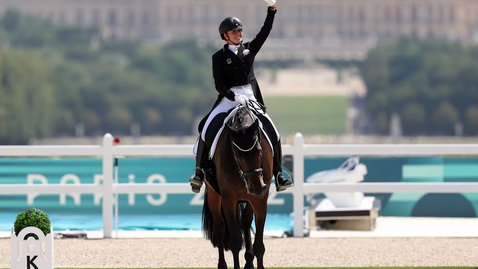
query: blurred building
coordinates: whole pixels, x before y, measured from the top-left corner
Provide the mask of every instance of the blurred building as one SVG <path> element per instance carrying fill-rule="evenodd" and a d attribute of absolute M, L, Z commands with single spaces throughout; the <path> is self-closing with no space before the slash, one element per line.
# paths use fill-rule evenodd
<path fill-rule="evenodd" d="M 478 38 L 478 0 L 295 0 L 291 1 L 279 0 L 277 4 L 279 11 L 270 38 L 276 40 L 267 44 L 275 53 L 300 55 L 306 58 L 308 54 L 332 53 L 348 54 L 352 57 L 363 52 L 366 47 L 372 46 L 377 39 L 398 37 L 403 35 L 424 38 L 428 37 L 467 40 Z M 160 41 L 182 38 L 194 38 L 208 42 L 212 40 L 221 43 L 217 29 L 221 20 L 228 16 L 235 16 L 240 18 L 246 26 L 244 30 L 246 40 L 252 38 L 260 28 L 264 20 L 267 4 L 261 0 L 226 1 L 222 0 L 0 0 L 0 13 L 12 8 L 50 20 L 56 23 L 76 25 L 95 25 L 101 28 L 105 37 L 115 39 L 142 39 Z"/>

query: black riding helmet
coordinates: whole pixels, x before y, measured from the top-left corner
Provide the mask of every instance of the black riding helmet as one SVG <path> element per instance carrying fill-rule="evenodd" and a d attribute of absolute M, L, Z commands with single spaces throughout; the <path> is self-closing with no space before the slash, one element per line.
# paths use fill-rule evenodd
<path fill-rule="evenodd" d="M 241 29 L 243 28 L 243 24 L 242 23 L 238 18 L 234 17 L 226 17 L 221 23 L 219 27 L 219 32 L 222 39 L 225 40 L 224 36 L 223 34 L 229 31 L 231 31 Z"/>

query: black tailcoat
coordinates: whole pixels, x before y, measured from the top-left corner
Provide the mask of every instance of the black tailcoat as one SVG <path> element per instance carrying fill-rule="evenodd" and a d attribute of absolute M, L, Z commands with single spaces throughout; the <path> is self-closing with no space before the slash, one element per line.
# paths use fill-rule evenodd
<path fill-rule="evenodd" d="M 214 104 L 213 109 L 217 106 L 224 96 L 233 102 L 235 93 L 230 90 L 231 87 L 242 85 L 251 84 L 255 97 L 263 106 L 264 103 L 260 89 L 254 74 L 253 65 L 255 57 L 265 42 L 272 28 L 276 10 L 268 7 L 265 21 L 260 31 L 252 41 L 242 44 L 237 55 L 228 48 L 229 44 L 225 44 L 223 48 L 216 52 L 212 57 L 212 62 L 213 76 L 216 90 L 218 91 L 218 98 Z M 210 113 L 209 112 L 199 125 L 198 129 L 200 133 L 204 125 Z"/>

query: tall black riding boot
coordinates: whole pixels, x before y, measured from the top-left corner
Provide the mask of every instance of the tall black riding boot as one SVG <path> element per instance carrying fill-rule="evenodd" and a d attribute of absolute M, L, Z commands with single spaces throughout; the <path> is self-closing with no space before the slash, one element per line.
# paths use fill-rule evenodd
<path fill-rule="evenodd" d="M 200 138 L 199 139 L 196 157 L 196 162 L 195 175 L 189 178 L 189 181 L 191 186 L 194 193 L 199 193 L 205 177 L 205 168 L 206 162 L 208 158 L 208 152 L 207 147 L 204 141 Z"/>
<path fill-rule="evenodd" d="M 275 178 L 276 190 L 278 192 L 284 191 L 286 189 L 293 186 L 293 182 L 292 179 L 288 179 L 284 178 L 282 171 L 282 154 L 281 143 L 280 138 L 274 148 L 274 158 L 273 173 Z"/>

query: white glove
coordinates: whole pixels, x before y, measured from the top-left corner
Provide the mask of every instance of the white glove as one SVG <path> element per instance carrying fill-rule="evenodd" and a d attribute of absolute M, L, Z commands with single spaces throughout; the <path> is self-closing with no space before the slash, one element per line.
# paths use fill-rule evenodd
<path fill-rule="evenodd" d="M 269 5 L 267 6 L 272 6 L 276 4 L 276 0 L 263 0 Z"/>
<path fill-rule="evenodd" d="M 240 102 L 243 106 L 247 106 L 247 105 L 249 101 L 249 100 L 245 95 L 237 94 L 235 96 L 235 101 Z"/>

